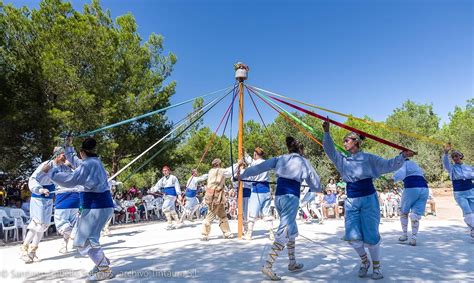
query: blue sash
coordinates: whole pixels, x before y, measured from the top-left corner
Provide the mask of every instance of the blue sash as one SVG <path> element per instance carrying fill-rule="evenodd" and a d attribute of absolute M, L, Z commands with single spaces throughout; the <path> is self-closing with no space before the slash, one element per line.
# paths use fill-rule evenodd
<path fill-rule="evenodd" d="M 350 198 L 355 198 L 367 196 L 372 194 L 376 192 L 372 180 L 372 178 L 368 178 L 353 182 L 347 182 L 346 190 L 347 192 L 347 196 Z"/>
<path fill-rule="evenodd" d="M 40 195 L 32 193 L 32 197 L 37 198 L 52 199 L 54 194 L 55 193 L 51 193 L 55 191 L 55 185 L 53 184 L 49 184 L 51 185 L 43 185 L 43 188 L 45 188 L 49 190 L 50 194 L 46 197 L 44 194 L 40 194 Z"/>
<path fill-rule="evenodd" d="M 244 187 L 242 183 L 243 189 L 243 195 L 244 199 L 245 197 L 249 198 L 251 196 L 252 190 L 249 188 Z M 239 188 L 238 186 L 237 189 L 237 193 L 238 195 Z"/>
<path fill-rule="evenodd" d="M 196 197 L 197 191 L 198 190 L 194 190 L 187 188 L 186 193 L 185 191 L 185 196 L 191 198 Z"/>
<path fill-rule="evenodd" d="M 162 189 L 162 192 L 166 195 L 177 196 L 177 191 L 176 193 L 175 187 L 166 187 Z"/>
<path fill-rule="evenodd" d="M 80 199 L 81 207 L 84 209 L 93 209 L 108 208 L 112 208 L 114 207 L 112 198 L 111 194 L 109 190 L 108 190 L 101 193 L 89 192 L 80 192 Z"/>
<path fill-rule="evenodd" d="M 474 187 L 472 181 L 472 179 L 463 179 L 461 180 L 454 180 L 452 181 L 453 185 L 453 190 L 456 191 L 466 191 L 471 189 Z"/>
<path fill-rule="evenodd" d="M 406 188 L 428 188 L 427 182 L 423 176 L 416 175 L 414 176 L 409 176 L 407 177 L 403 180 L 405 189 Z"/>
<path fill-rule="evenodd" d="M 79 208 L 80 206 L 80 197 L 78 192 L 65 192 L 67 193 L 62 193 L 56 194 L 55 204 L 55 208 L 58 209 L 66 209 Z"/>
<path fill-rule="evenodd" d="M 256 182 L 252 183 L 252 192 L 257 193 L 266 193 L 270 192 L 269 182 L 263 181 L 265 182 Z"/>
<path fill-rule="evenodd" d="M 277 185 L 275 195 L 279 195 L 292 194 L 298 197 L 299 199 L 300 195 L 300 191 L 301 183 L 297 181 L 290 179 L 279 177 L 277 180 Z"/>

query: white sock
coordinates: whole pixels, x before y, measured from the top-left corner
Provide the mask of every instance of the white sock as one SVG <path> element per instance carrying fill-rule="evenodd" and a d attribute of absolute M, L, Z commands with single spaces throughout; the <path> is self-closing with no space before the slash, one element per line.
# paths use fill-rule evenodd
<path fill-rule="evenodd" d="M 349 241 L 349 243 L 354 249 L 358 254 L 361 257 L 367 254 L 365 250 L 364 245 L 362 241 L 357 240 L 355 241 Z"/>
<path fill-rule="evenodd" d="M 412 238 L 416 239 L 416 236 L 418 232 L 420 223 L 421 216 L 414 213 L 410 213 L 411 224 L 412 228 Z"/>
<path fill-rule="evenodd" d="M 31 242 L 33 238 L 36 234 L 37 233 L 31 230 L 28 230 L 27 235 L 26 235 L 24 240 L 23 243 L 25 245 L 29 245 Z"/>
<path fill-rule="evenodd" d="M 36 232 L 32 240 L 32 241 L 31 245 L 34 246 L 38 246 L 38 245 L 42 238 L 44 234 L 44 232 Z"/>
<path fill-rule="evenodd" d="M 379 243 L 375 245 L 369 245 L 368 248 L 369 252 L 371 256 L 372 261 L 375 262 L 379 262 L 380 260 L 380 243 Z"/>
<path fill-rule="evenodd" d="M 400 216 L 400 220 L 402 228 L 402 230 L 405 235 L 407 234 L 408 220 L 408 214 L 401 214 Z"/>

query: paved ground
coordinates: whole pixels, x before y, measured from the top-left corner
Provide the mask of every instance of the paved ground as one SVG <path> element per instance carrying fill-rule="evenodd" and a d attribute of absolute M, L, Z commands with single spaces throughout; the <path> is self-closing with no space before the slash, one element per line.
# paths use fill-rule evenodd
<path fill-rule="evenodd" d="M 259 270 L 270 243 L 263 230 L 256 231 L 254 240 L 250 242 L 236 239 L 223 241 L 217 224 L 214 224 L 210 242 L 199 242 L 200 221 L 190 224 L 180 230 L 166 231 L 164 222 L 151 222 L 145 224 L 129 225 L 113 228 L 111 237 L 101 238 L 106 254 L 111 260 L 116 277 L 110 282 L 155 281 L 176 281 L 249 282 L 260 281 L 264 279 Z M 382 247 L 382 268 L 385 278 L 381 281 L 457 281 L 474 282 L 474 243 L 468 235 L 468 231 L 461 218 L 459 210 L 448 198 L 441 198 L 438 203 L 439 209 L 437 217 L 429 216 L 422 220 L 418 241 L 419 245 L 414 247 L 398 243 L 399 229 L 398 219 L 385 219 L 380 227 L 383 239 Z M 287 260 L 286 249 L 274 264 L 277 271 L 287 281 L 367 281 L 371 279 L 357 279 L 358 259 L 354 252 L 341 238 L 343 234 L 343 220 L 328 220 L 323 225 L 299 223 L 300 236 L 297 240 L 297 257 L 305 266 L 304 271 L 297 273 L 290 273 L 286 270 Z M 19 245 L 12 245 L 0 248 L 0 276 L 2 282 L 52 281 L 57 282 L 85 280 L 87 271 L 94 266 L 88 258 L 78 257 L 76 253 L 62 255 L 58 253 L 60 239 L 51 239 L 41 243 L 38 253 L 41 262 L 26 265 L 18 258 Z M 236 232 L 236 222 L 231 222 L 231 228 Z M 256 230 L 263 229 L 263 224 L 256 224 Z"/>

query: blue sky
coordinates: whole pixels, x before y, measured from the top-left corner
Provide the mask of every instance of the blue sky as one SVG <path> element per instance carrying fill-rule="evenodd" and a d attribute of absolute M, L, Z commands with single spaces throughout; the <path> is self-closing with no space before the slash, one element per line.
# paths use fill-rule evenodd
<path fill-rule="evenodd" d="M 474 97 L 474 83 L 473 79 L 474 1 L 445 0 L 351 1 L 224 1 L 212 0 L 202 1 L 102 0 L 102 6 L 110 10 L 114 18 L 130 11 L 135 17 L 142 37 L 145 41 L 152 32 L 164 35 L 165 52 L 171 51 L 177 55 L 178 61 L 171 79 L 177 81 L 177 91 L 171 102 L 177 102 L 232 85 L 234 81 L 233 62 L 242 61 L 250 66 L 248 84 L 341 112 L 361 116 L 366 115 L 378 121 L 383 120 L 405 101 L 410 99 L 418 103 L 432 103 L 435 111 L 445 123 L 456 105 L 464 107 L 467 99 Z M 204 123 L 215 128 L 227 105 L 221 104 L 219 109 L 212 110 Z M 262 105 L 264 119 L 268 122 L 277 117 L 274 111 Z M 38 7 L 38 1 L 6 1 L 18 6 Z M 246 104 L 245 119 L 258 119 L 251 104 Z M 181 118 L 183 109 L 190 111 L 190 105 L 168 113 L 173 120 Z M 73 1 L 74 7 L 81 11 L 83 4 L 91 1 Z"/>

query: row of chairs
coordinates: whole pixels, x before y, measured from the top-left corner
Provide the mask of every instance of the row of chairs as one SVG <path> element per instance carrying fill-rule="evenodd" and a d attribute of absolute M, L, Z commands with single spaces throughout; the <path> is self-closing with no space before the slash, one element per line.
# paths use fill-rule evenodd
<path fill-rule="evenodd" d="M 0 222 L 4 237 L 4 242 L 7 243 L 10 231 L 13 232 L 13 240 L 19 241 L 19 231 L 21 231 L 21 239 L 24 239 L 26 235 L 27 229 L 28 224 L 30 220 L 29 218 L 22 209 L 10 209 L 9 211 L 10 217 L 5 210 L 0 209 Z"/>
<path fill-rule="evenodd" d="M 163 198 L 155 198 L 151 195 L 147 195 L 142 198 L 144 207 L 146 221 L 150 219 L 153 211 L 158 217 L 161 217 L 162 212 Z M 125 223 L 131 222 L 131 218 L 132 212 L 129 212 L 128 208 L 135 206 L 135 202 L 132 200 L 127 200 L 122 202 L 125 210 Z M 135 219 L 139 219 L 140 217 L 138 209 L 136 212 L 134 212 Z M 112 224 L 116 223 L 115 215 L 112 219 Z"/>

